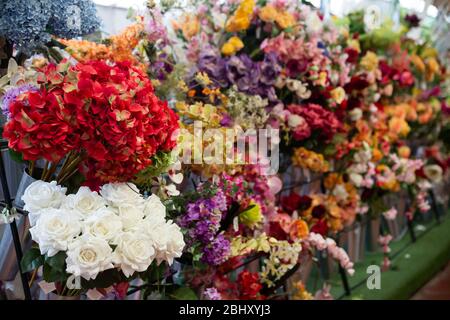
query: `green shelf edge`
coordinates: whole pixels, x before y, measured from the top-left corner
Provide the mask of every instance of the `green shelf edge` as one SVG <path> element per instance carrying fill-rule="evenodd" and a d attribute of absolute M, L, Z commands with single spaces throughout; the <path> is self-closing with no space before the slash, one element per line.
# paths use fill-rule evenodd
<path fill-rule="evenodd" d="M 356 273 L 360 276 L 356 280 L 362 283 L 357 287 L 353 289 L 350 296 L 343 297 L 343 299 L 388 300 L 404 300 L 409 298 L 447 264 L 450 259 L 450 220 L 447 213 L 443 218 L 442 222 L 438 224 L 435 222 L 426 225 L 427 230 L 422 231 L 415 243 L 408 243 L 407 239 L 393 244 L 393 252 L 396 252 L 395 248 L 400 248 L 400 252 L 392 259 L 392 266 L 391 270 L 381 273 L 381 288 L 371 290 L 367 288 L 364 278 L 368 276 L 366 272 L 368 264 L 379 264 L 382 259 L 382 253 L 377 253 L 369 254 L 366 259 L 368 262 L 356 265 Z M 401 246 L 408 246 L 402 251 Z M 350 283 L 354 282 L 351 276 Z"/>

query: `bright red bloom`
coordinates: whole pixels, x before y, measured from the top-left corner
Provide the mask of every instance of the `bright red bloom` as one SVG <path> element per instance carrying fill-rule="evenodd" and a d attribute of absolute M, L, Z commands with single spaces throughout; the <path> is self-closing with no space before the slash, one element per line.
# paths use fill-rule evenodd
<path fill-rule="evenodd" d="M 62 158 L 70 151 L 79 147 L 79 137 L 76 131 L 76 125 L 74 125 L 74 110 L 61 106 L 61 90 L 55 89 L 48 93 L 45 89 L 40 91 L 24 93 L 10 105 L 11 118 L 5 126 L 3 136 L 8 140 L 10 148 L 18 152 L 22 153 L 24 160 L 30 160 L 45 159 L 49 161 L 57 162 Z"/>
<path fill-rule="evenodd" d="M 95 184 L 118 181 L 127 181 L 133 178 L 135 174 L 151 165 L 151 157 L 158 151 L 169 151 L 177 144 L 172 134 L 178 127 L 178 117 L 167 105 L 156 97 L 150 81 L 144 72 L 132 66 L 130 62 L 121 62 L 111 65 L 103 61 L 92 61 L 71 66 L 64 61 L 58 65 L 49 65 L 43 68 L 38 78 L 41 85 L 40 91 L 25 93 L 12 103 L 10 110 L 12 118 L 5 127 L 5 135 L 11 148 L 23 154 L 25 160 L 35 160 L 43 158 L 56 163 L 69 152 L 73 150 L 82 155 L 83 161 L 80 166 L 88 181 L 95 181 Z"/>
<path fill-rule="evenodd" d="M 298 210 L 302 211 L 307 210 L 311 206 L 312 200 L 309 196 L 301 196 L 298 194 L 294 192 L 288 195 L 290 196 L 286 196 L 281 199 L 281 204 L 283 208 L 286 212 L 291 213 L 296 210 Z"/>
<path fill-rule="evenodd" d="M 341 128 L 342 126 L 334 113 L 325 109 L 319 105 L 310 103 L 306 105 L 300 105 L 292 104 L 287 107 L 291 113 L 301 116 L 305 121 L 305 123 L 301 123 L 298 128 L 294 128 L 293 133 L 293 138 L 296 140 L 303 140 L 308 138 L 313 134 L 317 134 L 319 138 L 326 141 L 330 140 Z M 304 128 L 306 123 L 307 128 Z"/>
<path fill-rule="evenodd" d="M 327 224 L 326 219 L 322 219 L 318 221 L 311 227 L 310 232 L 312 232 L 320 234 L 323 236 L 326 236 L 328 232 L 328 228 Z"/>
<path fill-rule="evenodd" d="M 263 298 L 259 294 L 263 286 L 260 282 L 259 275 L 258 273 L 254 273 L 244 270 L 239 274 L 237 282 L 239 287 L 240 299 L 243 300 L 253 300 Z"/>

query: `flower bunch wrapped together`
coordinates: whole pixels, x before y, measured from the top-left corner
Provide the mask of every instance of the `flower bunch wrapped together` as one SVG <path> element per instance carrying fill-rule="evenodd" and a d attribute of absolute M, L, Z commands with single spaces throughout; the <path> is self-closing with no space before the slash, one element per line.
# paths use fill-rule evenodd
<path fill-rule="evenodd" d="M 151 82 L 144 73 L 127 62 L 108 64 L 103 61 L 91 61 L 73 66 L 64 61 L 58 65 L 51 64 L 43 68 L 38 78 L 40 89 L 22 92 L 9 104 L 10 120 L 5 126 L 4 137 L 8 139 L 10 148 L 23 154 L 23 159 L 33 161 L 43 158 L 52 163 L 49 171 L 54 173 L 58 162 L 65 157 L 64 164 L 60 172 L 60 178 L 68 178 L 80 165 L 89 180 L 105 182 L 130 180 L 138 172 L 151 165 L 151 157 L 159 151 L 170 151 L 175 145 L 175 140 L 171 135 L 178 126 L 177 115 L 155 96 Z"/>
<path fill-rule="evenodd" d="M 188 230 L 188 242 L 193 248 L 200 243 L 201 249 L 201 261 L 207 264 L 215 266 L 224 262 L 228 257 L 230 249 L 230 242 L 225 238 L 223 234 L 219 232 L 223 216 L 227 206 L 225 195 L 220 189 L 215 195 L 210 198 L 200 199 L 187 205 L 186 212 L 178 221 L 179 225 Z"/>
<path fill-rule="evenodd" d="M 135 273 L 146 271 L 153 262 L 172 264 L 174 258 L 180 257 L 185 244 L 179 227 L 171 221 L 166 221 L 166 208 L 155 194 L 145 199 L 134 184 L 126 183 L 116 183 L 103 185 L 99 193 L 82 186 L 77 193 L 66 195 L 66 189 L 56 185 L 56 181 L 50 182 L 36 181 L 27 188 L 23 197 L 26 207 L 33 219 L 30 231 L 32 238 L 39 246 L 40 253 L 48 259 L 62 253 L 65 257 L 65 270 L 58 271 L 81 277 L 87 280 L 93 280 L 103 271 L 114 268 L 122 272 L 125 277 L 130 277 Z"/>
<path fill-rule="evenodd" d="M 300 141 L 308 138 L 312 135 L 318 136 L 319 139 L 323 139 L 325 141 L 329 141 L 340 129 L 341 125 L 334 113 L 331 112 L 316 104 L 309 104 L 304 106 L 292 104 L 288 106 L 288 109 L 291 114 L 287 116 L 289 126 L 292 127 L 293 134 L 293 138 Z"/>

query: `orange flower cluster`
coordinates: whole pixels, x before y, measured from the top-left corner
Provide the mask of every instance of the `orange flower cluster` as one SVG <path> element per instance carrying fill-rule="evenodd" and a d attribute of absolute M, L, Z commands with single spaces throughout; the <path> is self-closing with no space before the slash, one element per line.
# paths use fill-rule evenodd
<path fill-rule="evenodd" d="M 299 167 L 308 169 L 315 172 L 328 172 L 329 168 L 328 162 L 325 160 L 323 155 L 306 149 L 302 147 L 295 149 L 294 153 L 292 157 L 292 161 L 294 165 Z"/>
<path fill-rule="evenodd" d="M 59 41 L 66 46 L 66 51 L 79 62 L 84 62 L 92 60 L 107 60 L 112 59 L 112 53 L 109 47 L 103 44 L 92 42 L 87 40 L 67 39 L 60 39 Z"/>
<path fill-rule="evenodd" d="M 140 21 L 127 27 L 124 31 L 117 35 L 114 35 L 104 41 L 104 43 L 97 43 L 85 40 L 68 39 L 59 39 L 60 42 L 66 46 L 66 50 L 77 60 L 81 62 L 85 62 L 93 60 L 112 60 L 117 62 L 130 61 L 136 66 L 145 71 L 146 67 L 143 63 L 139 61 L 133 53 L 134 49 L 143 38 L 145 34 L 143 23 Z"/>

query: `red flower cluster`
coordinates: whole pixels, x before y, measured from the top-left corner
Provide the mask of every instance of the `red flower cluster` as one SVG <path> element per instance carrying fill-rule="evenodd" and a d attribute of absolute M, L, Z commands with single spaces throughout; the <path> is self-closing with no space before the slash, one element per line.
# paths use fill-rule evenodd
<path fill-rule="evenodd" d="M 237 281 L 239 288 L 240 295 L 239 300 L 260 300 L 265 298 L 259 294 L 263 286 L 260 282 L 258 273 L 254 273 L 244 270 L 239 275 Z"/>
<path fill-rule="evenodd" d="M 80 138 L 73 125 L 75 118 L 75 110 L 61 106 L 61 94 L 62 90 L 53 90 L 49 92 L 44 87 L 43 91 L 29 92 L 20 95 L 10 106 L 11 119 L 4 127 L 3 137 L 9 141 L 9 148 L 22 153 L 24 160 L 36 160 L 42 158 L 56 163 L 70 151 L 79 145 Z"/>
<path fill-rule="evenodd" d="M 341 124 L 334 113 L 325 109 L 319 105 L 310 103 L 306 105 L 300 105 L 292 104 L 288 106 L 288 110 L 293 114 L 297 115 L 304 119 L 293 131 L 293 138 L 299 141 L 307 139 L 313 135 L 317 135 L 321 139 L 328 141 L 340 130 Z"/>
<path fill-rule="evenodd" d="M 312 201 L 312 200 L 309 196 L 305 195 L 302 196 L 296 193 L 297 192 L 293 192 L 287 196 L 283 197 L 282 196 L 281 203 L 282 207 L 287 213 L 291 214 L 296 210 L 303 211 L 307 210 L 311 207 Z"/>
<path fill-rule="evenodd" d="M 58 161 L 72 150 L 83 155 L 82 168 L 88 179 L 105 182 L 130 180 L 137 172 L 151 165 L 151 157 L 158 151 L 170 151 L 176 143 L 171 134 L 178 128 L 178 117 L 167 105 L 156 97 L 150 81 L 142 71 L 132 66 L 130 62 L 122 62 L 111 65 L 103 61 L 92 61 L 72 66 L 64 62 L 58 65 L 48 65 L 42 71 L 40 92 L 30 92 L 20 96 L 11 106 L 12 118 L 5 127 L 5 136 L 9 141 L 9 147 L 23 154 L 24 159 L 31 160 L 43 158 L 53 162 Z"/>
<path fill-rule="evenodd" d="M 226 274 L 217 273 L 214 278 L 213 284 L 216 289 L 220 292 L 222 299 L 227 300 L 232 300 L 236 299 L 241 300 L 263 300 L 267 298 L 261 293 L 263 286 L 260 282 L 259 274 L 250 272 L 245 270 L 239 274 L 236 282 L 231 281 Z"/>

